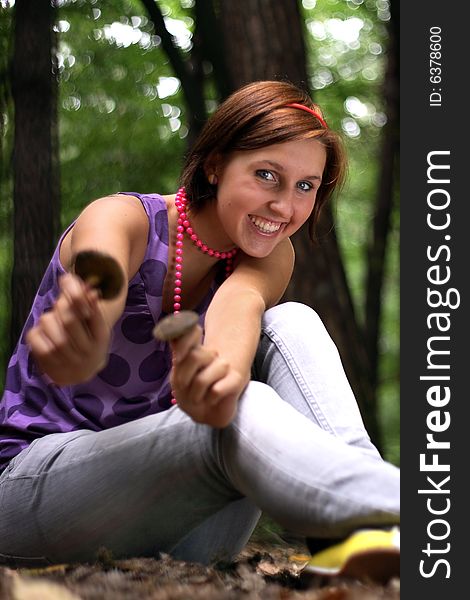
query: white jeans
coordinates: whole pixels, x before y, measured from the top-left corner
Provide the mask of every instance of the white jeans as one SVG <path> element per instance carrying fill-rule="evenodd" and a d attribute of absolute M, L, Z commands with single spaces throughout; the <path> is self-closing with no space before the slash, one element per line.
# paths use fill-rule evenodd
<path fill-rule="evenodd" d="M 28 564 L 93 560 L 99 547 L 107 547 L 116 558 L 131 556 L 153 556 L 161 550 L 182 559 L 208 562 L 232 557 L 246 544 L 263 510 L 288 529 L 310 537 L 340 537 L 359 527 L 387 525 L 399 522 L 399 469 L 383 461 L 369 439 L 335 347 L 316 313 L 304 305 L 287 302 L 265 312 L 260 343 L 253 367 L 253 379 L 243 393 L 235 419 L 226 429 L 218 430 L 194 422 L 176 406 L 167 411 L 100 432 L 82 431 L 40 437 L 14 459 L 0 477 L 0 561 Z"/>

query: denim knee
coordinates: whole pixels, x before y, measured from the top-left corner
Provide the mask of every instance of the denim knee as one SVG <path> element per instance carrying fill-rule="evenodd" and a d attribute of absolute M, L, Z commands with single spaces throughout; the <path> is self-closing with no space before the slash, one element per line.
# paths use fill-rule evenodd
<path fill-rule="evenodd" d="M 267 384 L 259 381 L 251 380 L 248 384 L 240 398 L 236 415 L 229 428 L 233 425 L 238 429 L 244 429 L 245 426 L 256 427 L 258 423 L 264 421 L 269 414 L 273 407 L 280 399 L 275 390 Z"/>
<path fill-rule="evenodd" d="M 262 332 L 266 334 L 274 340 L 280 338 L 287 341 L 292 340 L 294 347 L 303 348 L 305 343 L 315 340 L 317 348 L 322 347 L 322 349 L 328 348 L 336 353 L 337 349 L 331 337 L 319 315 L 315 310 L 304 304 L 296 302 L 286 302 L 269 309 L 264 314 L 262 325 Z"/>
<path fill-rule="evenodd" d="M 286 326 L 291 331 L 297 324 L 302 331 L 307 324 L 312 324 L 318 327 L 324 328 L 323 322 L 317 312 L 312 308 L 304 304 L 297 302 L 285 302 L 268 309 L 265 313 L 263 319 L 263 327 L 272 327 L 275 331 L 280 327 Z"/>

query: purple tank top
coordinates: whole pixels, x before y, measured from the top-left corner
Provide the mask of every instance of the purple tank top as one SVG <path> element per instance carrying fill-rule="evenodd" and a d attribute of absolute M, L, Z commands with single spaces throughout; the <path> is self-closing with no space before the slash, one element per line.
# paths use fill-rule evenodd
<path fill-rule="evenodd" d="M 45 311 L 51 307 L 58 294 L 58 278 L 66 272 L 59 261 L 59 251 L 62 240 L 73 224 L 63 234 L 44 276 L 19 341 L 7 369 L 4 394 L 0 404 L 0 472 L 7 466 L 8 462 L 35 439 L 51 433 L 66 432 L 83 429 L 98 431 L 113 427 L 145 416 L 169 409 L 171 405 L 171 392 L 169 381 L 171 359 L 168 345 L 153 338 L 152 331 L 157 321 L 163 317 L 162 304 L 163 281 L 167 272 L 169 237 L 167 207 L 163 198 L 155 194 L 144 195 L 128 193 L 139 198 L 149 218 L 149 237 L 145 256 L 139 270 L 129 283 L 126 304 L 122 315 L 114 327 L 108 364 L 98 375 L 88 382 L 71 386 L 57 386 L 45 375 L 39 373 L 25 342 L 25 334 Z M 203 326 L 204 316 L 217 287 L 215 281 L 209 292 L 196 309 Z"/>

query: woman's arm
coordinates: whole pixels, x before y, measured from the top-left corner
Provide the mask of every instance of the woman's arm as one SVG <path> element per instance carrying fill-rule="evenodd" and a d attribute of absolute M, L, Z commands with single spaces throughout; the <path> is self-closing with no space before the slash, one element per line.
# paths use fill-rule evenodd
<path fill-rule="evenodd" d="M 285 240 L 267 258 L 259 259 L 243 256 L 232 274 L 217 291 L 207 311 L 205 322 L 205 336 L 203 346 L 197 345 L 201 340 L 201 330 L 196 331 L 173 344 L 174 360 L 172 375 L 172 386 L 179 404 L 194 420 L 217 427 L 226 427 L 234 417 L 240 396 L 250 379 L 251 366 L 259 343 L 262 317 L 265 310 L 278 302 L 287 287 L 293 270 L 294 254 L 290 240 Z"/>
<path fill-rule="evenodd" d="M 106 253 L 114 258 L 123 270 L 126 282 L 134 276 L 140 266 L 145 252 L 148 236 L 148 218 L 140 201 L 135 197 L 123 195 L 117 195 L 102 198 L 93 202 L 84 209 L 66 238 L 63 242 L 60 251 L 61 262 L 68 271 L 72 266 L 72 262 L 77 253 L 84 250 L 96 250 Z M 111 328 L 122 313 L 128 290 L 124 287 L 116 299 L 100 303 L 104 315 Z"/>
<path fill-rule="evenodd" d="M 218 290 L 208 309 L 205 322 L 205 334 L 204 345 L 215 350 L 231 364 L 242 375 L 246 385 L 250 378 L 251 367 L 260 338 L 261 320 L 265 310 L 277 304 L 286 289 L 292 274 L 294 263 L 294 251 L 290 240 L 286 238 L 268 257 L 261 259 L 243 256 L 233 273 Z"/>
<path fill-rule="evenodd" d="M 117 298 L 109 301 L 100 300 L 95 290 L 91 289 L 77 277 L 69 273 L 60 280 L 60 292 L 51 310 L 43 315 L 27 335 L 27 339 L 39 368 L 59 385 L 69 385 L 89 380 L 106 365 L 112 327 L 122 313 L 127 293 L 127 285 L 122 289 Z M 121 267 L 127 281 L 134 275 L 144 255 L 148 231 L 148 221 L 142 205 L 136 198 L 120 195 L 100 199 L 92 203 L 83 211 L 61 245 L 60 254 L 61 262 L 67 270 L 71 268 L 75 255 L 82 250 L 97 250 L 112 256 Z"/>

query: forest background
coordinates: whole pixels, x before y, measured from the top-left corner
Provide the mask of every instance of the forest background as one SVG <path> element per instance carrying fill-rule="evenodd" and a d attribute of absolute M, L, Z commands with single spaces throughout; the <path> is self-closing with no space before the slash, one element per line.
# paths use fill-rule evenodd
<path fill-rule="evenodd" d="M 313 247 L 302 230 L 294 239 L 298 265 L 284 299 L 297 299 L 315 308 L 325 322 L 338 347 L 371 436 L 387 459 L 399 465 L 399 347 L 398 64 L 398 2 L 385 0 L 127 0 L 0 0 L 0 391 L 3 387 L 9 354 L 20 333 L 43 272 L 61 232 L 90 200 L 119 191 L 174 193 L 184 154 L 202 125 L 221 100 L 242 84 L 257 79 L 288 79 L 308 89 L 323 110 L 329 126 L 342 132 L 350 159 L 347 184 L 322 217 L 318 243 Z"/>

